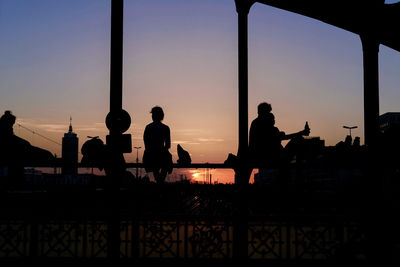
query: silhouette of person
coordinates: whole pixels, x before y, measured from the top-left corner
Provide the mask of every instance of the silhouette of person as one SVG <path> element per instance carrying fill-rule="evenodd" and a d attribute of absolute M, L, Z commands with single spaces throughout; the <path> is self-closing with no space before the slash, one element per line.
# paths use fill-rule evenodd
<path fill-rule="evenodd" d="M 252 121 L 250 129 L 249 138 L 249 151 L 251 160 L 255 166 L 270 165 L 275 165 L 280 157 L 280 154 L 282 149 L 281 140 L 284 134 L 279 131 L 277 127 L 274 126 L 274 116 L 271 112 L 271 105 L 267 103 L 262 103 L 258 105 L 258 117 Z"/>
<path fill-rule="evenodd" d="M 101 170 L 105 169 L 106 175 L 110 174 L 110 168 L 107 163 L 111 160 L 109 155 L 110 155 L 108 147 L 104 143 L 98 136 L 93 137 L 89 136 L 87 137 L 91 138 L 85 142 L 82 146 L 81 150 L 82 156 L 81 162 L 82 164 L 90 166 L 90 165 L 98 167 L 100 171 Z"/>
<path fill-rule="evenodd" d="M 289 158 L 295 154 L 300 147 L 302 136 L 309 134 L 310 130 L 307 123 L 304 130 L 291 134 L 285 134 L 285 132 L 279 130 L 275 125 L 275 120 L 274 116 L 271 112 L 272 108 L 270 104 L 263 102 L 258 105 L 258 117 L 252 121 L 250 129 L 249 140 L 249 147 L 250 159 L 253 165 L 257 167 L 266 167 L 277 166 L 284 157 Z M 291 140 L 284 150 L 281 142 L 282 140 Z"/>
<path fill-rule="evenodd" d="M 16 117 L 11 113 L 12 112 L 7 110 L 2 116 L 0 119 L 0 134 L 2 137 L 7 136 L 11 136 L 14 134 L 13 131 L 13 126 L 16 120 Z"/>
<path fill-rule="evenodd" d="M 168 151 L 171 145 L 170 132 L 170 128 L 166 125 L 161 122 L 164 118 L 164 113 L 161 107 L 156 106 L 151 109 L 153 122 L 147 125 L 145 129 L 143 138 L 144 140 L 145 150 L 143 156 L 143 162 L 146 172 L 153 172 L 154 177 L 157 183 L 161 184 L 164 183 L 167 173 L 172 173 L 172 156 L 169 151 Z"/>
<path fill-rule="evenodd" d="M 3 171 L 9 179 L 9 184 L 19 184 L 24 182 L 24 167 L 30 164 L 30 165 L 52 163 L 55 159 L 53 155 L 49 151 L 33 146 L 27 141 L 15 135 L 13 131 L 13 125 L 15 124 L 16 118 L 10 111 L 5 111 L 5 112 L 0 119 L 0 168 L 1 168 L 7 171 Z"/>
<path fill-rule="evenodd" d="M 177 163 L 182 166 L 187 166 L 191 164 L 191 159 L 190 155 L 188 151 L 184 150 L 180 144 L 178 144 L 177 147 L 178 158 Z"/>

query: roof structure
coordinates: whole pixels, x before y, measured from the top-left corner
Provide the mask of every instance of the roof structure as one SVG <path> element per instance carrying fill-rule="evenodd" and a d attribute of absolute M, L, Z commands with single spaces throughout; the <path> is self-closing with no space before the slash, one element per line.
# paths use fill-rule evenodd
<path fill-rule="evenodd" d="M 379 43 L 387 46 L 395 50 L 400 51 L 400 38 L 398 34 L 398 19 L 400 16 L 400 2 L 392 4 L 385 4 L 383 0 L 371 0 L 367 1 L 359 0 L 327 0 L 323 1 L 317 0 L 260 0 L 255 2 L 261 3 L 316 19 L 326 23 L 360 35 L 368 34 L 374 36 Z"/>

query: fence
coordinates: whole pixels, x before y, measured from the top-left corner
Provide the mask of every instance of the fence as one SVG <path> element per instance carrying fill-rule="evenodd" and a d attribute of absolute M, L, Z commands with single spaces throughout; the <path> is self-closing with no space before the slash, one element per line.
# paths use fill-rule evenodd
<path fill-rule="evenodd" d="M 54 259 L 87 260 L 102 260 L 111 258 L 123 261 L 183 261 L 198 260 L 230 262 L 236 259 L 235 245 L 243 241 L 235 237 L 235 231 L 239 227 L 245 227 L 247 247 L 246 261 L 259 262 L 337 261 L 343 259 L 365 258 L 366 252 L 368 228 L 371 224 L 367 219 L 376 217 L 367 211 L 363 202 L 366 198 L 361 191 L 357 193 L 353 189 L 328 192 L 311 187 L 303 187 L 299 190 L 282 191 L 270 185 L 260 185 L 254 184 L 243 187 L 233 184 L 222 184 L 216 185 L 175 183 L 162 185 L 137 183 L 121 188 L 117 195 L 109 192 L 106 186 L 86 186 L 44 185 L 32 187 L 5 189 L 1 192 L 0 219 L 0 260 L 50 260 Z M 237 210 L 239 205 L 245 205 L 247 213 L 241 215 L 247 223 L 241 225 L 237 225 Z M 244 191 L 246 203 L 238 203 L 238 193 Z"/>

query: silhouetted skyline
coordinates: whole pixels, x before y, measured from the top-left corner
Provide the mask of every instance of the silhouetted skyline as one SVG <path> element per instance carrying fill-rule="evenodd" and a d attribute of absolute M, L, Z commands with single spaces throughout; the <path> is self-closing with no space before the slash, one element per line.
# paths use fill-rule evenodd
<path fill-rule="evenodd" d="M 168 116 L 165 123 L 173 126 L 171 137 L 174 162 L 178 159 L 175 146 L 180 143 L 190 152 L 193 162 L 224 162 L 228 153 L 235 153 L 237 149 L 237 24 L 234 1 L 164 1 L 126 1 L 125 8 L 124 65 L 124 107 L 132 117 L 132 125 L 128 132 L 132 134 L 134 146 L 143 146 L 142 138 L 149 111 L 155 104 L 163 106 Z M 74 119 L 74 128 L 83 144 L 87 135 L 99 136 L 104 140 L 107 133 L 104 119 L 108 111 L 109 85 L 109 30 L 110 6 L 107 0 L 65 1 L 21 1 L 0 0 L 0 35 L 2 59 L 0 77 L 1 98 L 0 103 L 1 110 L 12 110 L 20 123 L 59 141 L 66 130 L 71 115 Z M 315 20 L 256 3 L 249 18 L 249 120 L 255 119 L 257 103 L 264 101 L 273 103 L 277 126 L 287 132 L 293 132 L 303 127 L 305 119 L 309 121 L 313 136 L 320 136 L 330 146 L 344 139 L 346 133 L 342 125 L 359 125 L 352 135 L 360 137 L 363 144 L 362 73 L 362 47 L 358 36 Z M 380 113 L 397 110 L 400 93 L 398 89 L 400 57 L 399 53 L 380 45 Z M 61 156 L 61 146 L 45 141 L 16 126 L 15 133 L 34 144 Z M 135 152 L 125 155 L 128 162 L 135 162 L 136 156 Z M 160 101 L 154 103 L 151 99 L 154 94 L 160 95 Z"/>
<path fill-rule="evenodd" d="M 21 1 L 14 5 L 7 1 L 5 21 L 7 38 L 4 73 L 6 90 L 1 99 L 7 105 L 0 119 L 0 179 L 1 198 L 0 261 L 43 264 L 50 263 L 166 263 L 186 265 L 252 265 L 279 264 L 367 262 L 377 266 L 398 263 L 399 213 L 400 112 L 386 112 L 385 105 L 397 108 L 396 99 L 382 100 L 379 88 L 397 86 L 399 78 L 380 84 L 380 72 L 393 75 L 379 65 L 379 44 L 384 43 L 400 52 L 400 41 L 396 34 L 400 3 L 385 5 L 384 1 L 287 1 L 263 0 L 257 1 L 320 20 L 355 33 L 362 48 L 352 52 L 345 37 L 310 19 L 298 19 L 270 8 L 269 17 L 250 11 L 256 0 L 234 0 L 237 23 L 237 53 L 233 53 L 229 16 L 222 16 L 227 5 L 209 0 L 136 2 L 124 10 L 125 0 L 104 0 L 111 5 L 110 28 L 101 24 L 107 10 L 99 0 L 53 2 L 41 0 L 40 4 Z M 66 110 L 70 112 L 68 131 L 63 127 L 62 160 L 56 157 L 39 142 L 33 142 L 36 136 L 58 145 L 59 136 L 48 136 L 48 129 L 63 123 Z M 109 29 L 109 61 L 104 60 L 103 39 L 91 38 L 92 34 L 100 36 Z M 234 177 L 217 177 L 221 184 L 211 183 L 215 176 L 210 169 L 234 171 Z M 31 129 L 39 119 L 48 123 L 43 134 Z M 204 169 L 204 184 L 192 183 L 191 179 L 200 176 L 193 169 Z M 360 62 L 356 65 L 360 50 L 362 54 L 362 82 L 356 79 Z M 72 117 L 78 118 L 78 125 L 88 126 L 86 135 L 79 127 L 73 132 Z M 107 84 L 108 105 L 99 92 Z M 33 138 L 26 140 L 17 135 L 27 130 Z M 124 23 L 125 13 L 141 11 Z M 180 178 L 167 181 L 166 175 L 176 176 L 175 168 Z M 279 33 L 274 33 L 272 20 L 278 23 Z M 139 175 L 138 166 L 145 170 L 144 177 Z M 108 131 L 100 130 L 92 125 L 107 127 Z M 52 169 L 54 173 L 42 173 L 45 168 Z M 79 140 L 82 158 L 78 159 Z M 349 133 L 339 135 L 338 128 Z M 150 123 L 148 105 L 152 106 Z M 142 135 L 144 113 L 146 126 Z M 360 82 L 362 91 L 355 94 Z M 100 63 L 108 63 L 109 71 Z M 96 121 L 101 114 L 103 123 Z M 17 35 L 26 37 L 25 43 Z"/>

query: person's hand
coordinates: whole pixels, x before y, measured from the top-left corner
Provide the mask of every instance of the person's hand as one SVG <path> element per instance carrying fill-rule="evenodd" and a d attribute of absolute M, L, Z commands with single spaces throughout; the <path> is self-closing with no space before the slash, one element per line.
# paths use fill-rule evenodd
<path fill-rule="evenodd" d="M 310 132 L 310 129 L 305 129 L 302 131 L 302 135 L 305 136 L 309 136 Z"/>

